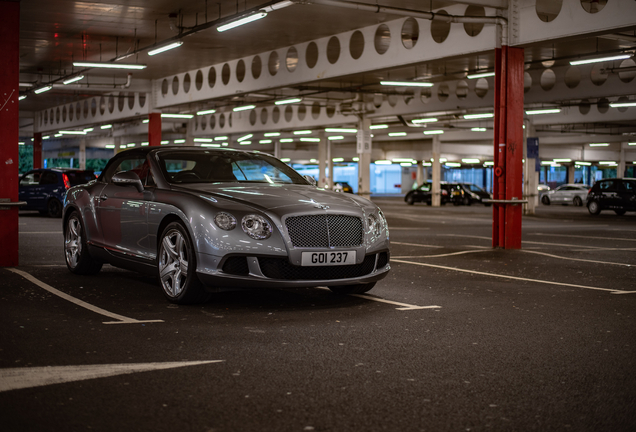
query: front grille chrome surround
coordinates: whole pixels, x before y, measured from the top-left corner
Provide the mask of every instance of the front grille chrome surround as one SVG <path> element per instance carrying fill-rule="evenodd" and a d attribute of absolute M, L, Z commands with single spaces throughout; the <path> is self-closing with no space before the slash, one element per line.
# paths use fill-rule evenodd
<path fill-rule="evenodd" d="M 343 247 L 355 247 L 363 244 L 364 234 L 364 226 L 361 218 L 354 216 L 331 214 L 318 214 L 316 215 L 306 215 L 289 217 L 285 219 L 285 224 L 290 238 L 294 247 L 299 248 L 320 248 Z"/>

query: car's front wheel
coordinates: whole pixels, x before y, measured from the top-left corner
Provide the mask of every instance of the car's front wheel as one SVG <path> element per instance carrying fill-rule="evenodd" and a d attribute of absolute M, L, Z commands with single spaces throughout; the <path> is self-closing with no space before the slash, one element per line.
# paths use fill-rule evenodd
<path fill-rule="evenodd" d="M 53 218 L 57 218 L 61 217 L 62 213 L 62 206 L 61 202 L 57 199 L 56 198 L 52 198 L 48 201 L 47 206 L 47 213 L 49 217 Z"/>
<path fill-rule="evenodd" d="M 573 200 L 573 204 L 576 206 L 582 206 L 583 204 L 582 199 L 580 197 L 576 196 Z"/>
<path fill-rule="evenodd" d="M 376 282 L 372 282 L 372 283 L 353 285 L 329 286 L 329 289 L 333 292 L 337 294 L 362 294 L 367 292 L 371 290 L 376 284 Z"/>
<path fill-rule="evenodd" d="M 411 194 L 406 197 L 406 203 L 409 205 L 414 205 L 415 200 L 413 195 Z"/>
<path fill-rule="evenodd" d="M 550 201 L 549 197 L 545 196 L 543 196 L 541 200 L 542 204 L 546 205 L 550 205 Z"/>
<path fill-rule="evenodd" d="M 87 249 L 85 232 L 83 227 L 81 218 L 77 212 L 73 211 L 66 222 L 64 236 L 64 247 L 65 259 L 68 269 L 72 272 L 76 274 L 86 275 L 98 273 L 102 267 L 102 263 L 93 259 L 90 255 Z"/>
<path fill-rule="evenodd" d="M 194 250 L 192 243 L 186 230 L 181 223 L 172 222 L 164 229 L 160 238 L 158 268 L 159 277 L 163 292 L 169 301 L 178 304 L 191 304 L 202 303 L 208 300 L 210 296 L 196 276 L 196 263 Z"/>
<path fill-rule="evenodd" d="M 588 205 L 588 210 L 590 214 L 594 215 L 598 215 L 601 211 L 601 209 L 597 201 L 591 201 Z"/>

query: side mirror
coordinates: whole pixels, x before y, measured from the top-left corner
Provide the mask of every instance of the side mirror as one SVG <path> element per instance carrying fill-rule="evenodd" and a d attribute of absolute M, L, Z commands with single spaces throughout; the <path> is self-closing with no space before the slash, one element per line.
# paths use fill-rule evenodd
<path fill-rule="evenodd" d="M 122 171 L 124 172 L 119 172 L 114 175 L 112 179 L 113 184 L 120 186 L 134 186 L 138 192 L 142 192 L 144 189 L 143 185 L 139 177 L 135 172 L 131 171 Z"/>
<path fill-rule="evenodd" d="M 308 181 L 311 185 L 316 186 L 317 184 L 317 183 L 314 177 L 309 175 L 303 175 L 304 179 Z"/>

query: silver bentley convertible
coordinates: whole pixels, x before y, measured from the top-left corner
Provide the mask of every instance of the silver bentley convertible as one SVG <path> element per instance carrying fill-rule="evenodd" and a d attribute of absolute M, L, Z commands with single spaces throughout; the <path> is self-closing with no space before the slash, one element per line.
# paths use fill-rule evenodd
<path fill-rule="evenodd" d="M 145 147 L 121 152 L 111 159 L 98 179 L 68 190 L 63 211 L 64 248 L 66 262 L 70 271 L 77 274 L 94 274 L 100 271 L 103 263 L 156 275 L 168 301 L 184 304 L 208 301 L 211 292 L 244 287 L 252 288 L 265 287 L 280 288 L 326 286 L 336 293 L 364 293 L 390 272 L 389 234 L 387 222 L 381 210 L 369 200 L 354 195 L 330 192 L 317 187 L 311 178 L 306 178 L 279 160 L 267 154 L 226 149 L 175 147 Z"/>

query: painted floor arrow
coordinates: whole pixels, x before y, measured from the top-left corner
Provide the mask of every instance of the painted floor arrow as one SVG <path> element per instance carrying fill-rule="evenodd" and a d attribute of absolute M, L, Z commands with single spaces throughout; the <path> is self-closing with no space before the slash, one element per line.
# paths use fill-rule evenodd
<path fill-rule="evenodd" d="M 207 361 L 160 362 L 129 364 L 115 364 L 93 365 L 36 367 L 0 369 L 0 392 L 19 389 L 84 380 L 134 373 L 199 365 L 222 362 L 225 360 L 211 360 Z"/>

